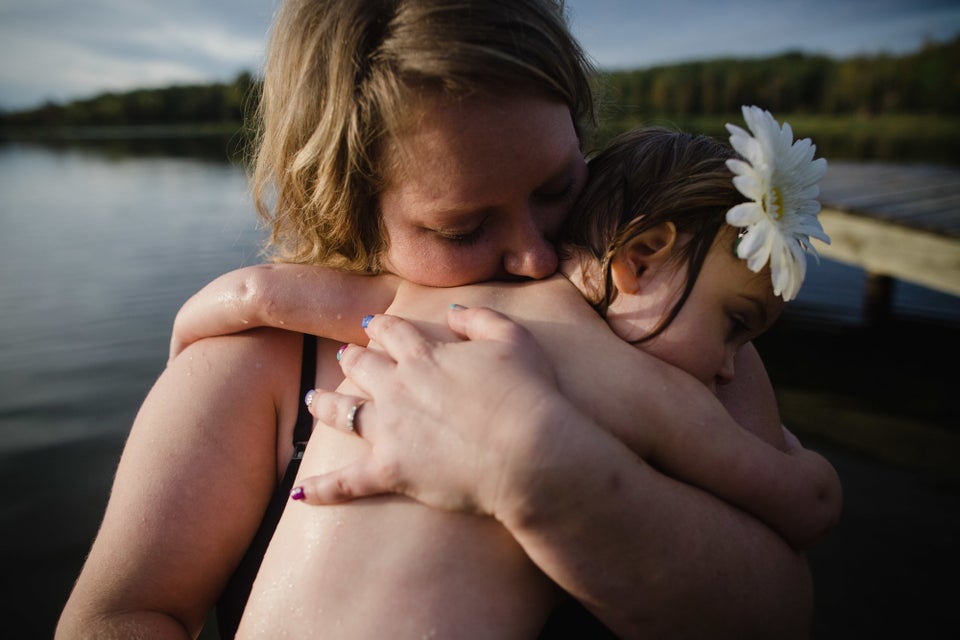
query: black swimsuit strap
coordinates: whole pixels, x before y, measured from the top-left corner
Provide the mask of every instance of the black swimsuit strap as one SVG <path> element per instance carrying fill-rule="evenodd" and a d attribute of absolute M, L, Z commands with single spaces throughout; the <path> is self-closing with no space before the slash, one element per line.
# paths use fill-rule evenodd
<path fill-rule="evenodd" d="M 217 619 L 219 635 L 222 640 L 234 638 L 255 578 L 274 532 L 288 500 L 313 424 L 313 417 L 302 400 L 307 392 L 315 387 L 317 339 L 314 335 L 304 335 L 300 383 L 299 407 L 293 435 L 294 452 L 281 481 L 270 500 L 262 522 L 250 546 L 222 593 L 217 605 Z"/>
<path fill-rule="evenodd" d="M 304 339 L 300 383 L 300 401 L 297 419 L 295 426 L 293 440 L 295 447 L 299 442 L 304 444 L 309 440 L 313 427 L 313 417 L 303 400 L 307 393 L 315 387 L 315 382 L 317 362 L 317 336 L 305 334 Z"/>

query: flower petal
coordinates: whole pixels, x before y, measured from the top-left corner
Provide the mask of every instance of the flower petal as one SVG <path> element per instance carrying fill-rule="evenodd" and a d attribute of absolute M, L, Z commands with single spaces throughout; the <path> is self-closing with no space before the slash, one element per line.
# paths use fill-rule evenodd
<path fill-rule="evenodd" d="M 831 242 L 817 218 L 820 209 L 818 183 L 827 172 L 827 162 L 824 158 L 814 159 L 816 147 L 808 137 L 794 142 L 792 127 L 787 123 L 780 125 L 769 112 L 758 107 L 744 105 L 741 110 L 748 131 L 734 124 L 727 124 L 731 146 L 742 157 L 726 161 L 727 166 L 734 175 L 733 184 L 749 201 L 732 207 L 725 216 L 729 225 L 748 228 L 737 246 L 737 255 L 746 260 L 751 271 L 758 272 L 769 262 L 774 292 L 786 301 L 795 298 L 806 273 L 806 251 L 817 254 L 809 242 L 811 238 Z M 768 202 L 776 202 L 769 211 L 765 209 Z"/>

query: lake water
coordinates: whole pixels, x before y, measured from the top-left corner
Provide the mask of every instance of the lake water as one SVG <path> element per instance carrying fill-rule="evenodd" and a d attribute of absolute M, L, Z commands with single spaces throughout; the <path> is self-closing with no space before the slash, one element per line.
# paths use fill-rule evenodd
<path fill-rule="evenodd" d="M 208 279 L 237 266 L 257 262 L 257 232 L 242 170 L 228 164 L 180 158 L 111 156 L 80 150 L 50 150 L 38 147 L 0 146 L 0 210 L 3 231 L 0 237 L 0 330 L 0 427 L 4 449 L 32 447 L 117 430 L 113 412 L 129 413 L 118 397 L 140 394 L 164 364 L 162 356 L 177 305 Z M 97 406 L 96 420 L 89 419 L 92 406 Z"/>
<path fill-rule="evenodd" d="M 163 155 L 134 155 L 94 149 L 53 149 L 34 146 L 7 145 L 0 147 L 0 306 L 0 450 L 17 450 L 100 434 L 125 432 L 130 411 L 129 398 L 139 397 L 163 366 L 172 319 L 181 302 L 221 272 L 258 262 L 259 235 L 243 169 L 225 162 Z M 840 323 L 858 323 L 862 315 L 863 271 L 825 260 L 820 266 L 812 265 L 807 282 L 788 312 Z M 960 319 L 960 299 L 904 283 L 896 288 L 895 313 L 935 318 Z"/>
<path fill-rule="evenodd" d="M 208 281 L 225 271 L 259 262 L 259 234 L 243 169 L 215 159 L 154 152 L 132 153 L 98 148 L 51 148 L 18 144 L 0 144 L 0 430 L 0 480 L 3 484 L 3 566 L 31 567 L 23 572 L 4 570 L 1 593 L 23 592 L 26 583 L 42 594 L 24 601 L 6 598 L 0 613 L 12 626 L 37 631 L 36 637 L 47 637 L 102 514 L 116 458 L 139 404 L 164 365 L 173 316 L 182 302 Z M 800 296 L 785 317 L 854 327 L 861 322 L 863 271 L 826 261 L 812 268 Z M 896 289 L 894 314 L 960 326 L 960 299 L 903 283 Z M 61 534 L 37 545 L 36 530 Z"/>

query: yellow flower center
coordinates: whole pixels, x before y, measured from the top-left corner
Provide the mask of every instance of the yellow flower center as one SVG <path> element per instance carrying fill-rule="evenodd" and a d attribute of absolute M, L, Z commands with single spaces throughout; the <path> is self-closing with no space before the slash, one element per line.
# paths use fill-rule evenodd
<path fill-rule="evenodd" d="M 783 208 L 782 195 L 778 187 L 772 187 L 770 191 L 767 192 L 764 204 L 764 209 L 778 221 L 783 218 Z"/>

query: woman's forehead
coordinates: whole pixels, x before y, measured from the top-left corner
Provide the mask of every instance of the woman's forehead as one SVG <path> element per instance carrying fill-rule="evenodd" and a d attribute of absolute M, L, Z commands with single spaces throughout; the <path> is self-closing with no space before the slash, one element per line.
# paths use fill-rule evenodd
<path fill-rule="evenodd" d="M 568 107 L 564 103 L 529 97 L 511 97 L 500 99 L 476 96 L 462 99 L 436 98 L 421 100 L 418 113 L 393 139 L 388 162 L 391 169 L 386 188 L 401 190 L 421 204 L 446 201 L 445 207 L 461 208 L 515 189 L 532 189 L 566 169 L 573 161 L 582 161 L 578 139 Z"/>

